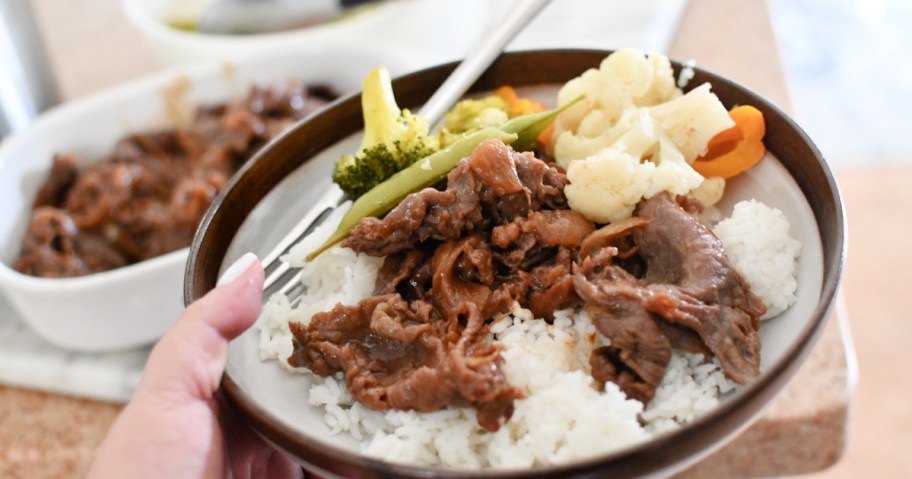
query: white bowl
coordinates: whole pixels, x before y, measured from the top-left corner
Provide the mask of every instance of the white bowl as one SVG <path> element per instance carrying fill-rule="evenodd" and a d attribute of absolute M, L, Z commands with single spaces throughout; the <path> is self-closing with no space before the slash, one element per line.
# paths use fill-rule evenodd
<path fill-rule="evenodd" d="M 220 35 L 181 30 L 168 25 L 180 12 L 197 11 L 204 0 L 123 0 L 123 7 L 129 21 L 142 32 L 148 46 L 159 62 L 164 65 L 172 65 L 190 60 L 211 59 L 231 59 L 237 56 L 292 46 L 309 46 L 342 42 L 350 44 L 380 47 L 389 51 L 408 52 L 411 69 L 463 56 L 487 28 L 490 8 L 488 0 L 461 0 L 458 4 L 449 0 L 388 0 L 350 18 L 313 27 L 279 32 L 248 35 Z"/>
<path fill-rule="evenodd" d="M 189 104 L 218 102 L 243 97 L 251 84 L 266 84 L 298 77 L 307 83 L 331 85 L 340 93 L 360 90 L 363 75 L 381 62 L 394 71 L 401 71 L 403 61 L 367 48 L 341 47 L 277 52 L 230 63 L 211 62 L 169 70 L 53 109 L 42 116 L 28 129 L 7 139 L 0 147 L 0 275 L 0 289 L 5 292 L 26 323 L 47 340 L 64 348 L 83 351 L 101 351 L 127 348 L 152 342 L 164 333 L 183 309 L 181 291 L 187 248 L 126 267 L 82 277 L 59 279 L 44 279 L 21 274 L 10 267 L 18 255 L 36 191 L 46 176 L 54 153 L 77 152 L 91 160 L 110 154 L 117 139 L 126 134 L 168 125 L 163 91 L 176 81 L 191 80 L 186 99 Z"/>

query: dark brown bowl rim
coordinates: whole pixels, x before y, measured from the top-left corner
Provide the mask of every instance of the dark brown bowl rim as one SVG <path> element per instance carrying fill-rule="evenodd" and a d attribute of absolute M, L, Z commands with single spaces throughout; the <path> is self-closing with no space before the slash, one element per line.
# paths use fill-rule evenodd
<path fill-rule="evenodd" d="M 520 469 L 471 471 L 397 464 L 371 458 L 331 445 L 318 443 L 284 425 L 268 411 L 259 406 L 226 372 L 221 385 L 225 395 L 261 435 L 319 472 L 360 477 L 447 477 L 500 478 L 541 477 L 602 477 L 608 474 L 627 477 L 664 473 L 686 466 L 706 455 L 747 426 L 794 375 L 822 331 L 834 303 L 845 261 L 845 231 L 844 210 L 836 182 L 821 153 L 800 127 L 775 105 L 744 87 L 704 69 L 695 67 L 691 86 L 709 81 L 717 92 L 721 85 L 750 98 L 750 103 L 761 110 L 767 118 L 783 122 L 784 129 L 797 136 L 797 141 L 806 147 L 823 176 L 827 190 L 825 200 L 829 203 L 835 237 L 824 237 L 816 205 L 812 204 L 823 244 L 824 275 L 819 300 L 812 314 L 812 319 L 777 361 L 755 381 L 731 398 L 690 423 L 641 443 L 602 455 L 566 464 Z M 208 264 L 200 251 L 214 218 L 223 214 L 237 214 L 221 208 L 225 198 L 230 196 L 239 182 L 265 154 L 265 150 L 291 135 L 305 123 L 318 121 L 323 114 L 318 114 L 292 128 L 275 140 L 243 167 L 218 196 L 202 221 L 191 247 L 185 277 L 185 303 L 189 304 L 214 286 L 220 262 Z M 513 52 L 502 55 L 491 69 L 508 62 L 539 61 L 546 58 L 559 59 L 570 55 L 591 58 L 593 67 L 612 52 L 607 50 L 571 49 L 556 49 Z M 424 69 L 395 79 L 397 84 L 425 77 L 441 78 L 458 64 L 453 62 Z M 329 108 L 358 100 L 360 94 L 354 93 L 336 101 Z M 797 181 L 806 199 L 811 203 L 810 185 Z M 676 78 L 683 66 L 680 62 L 672 62 Z M 794 177 L 797 166 L 783 163 Z"/>

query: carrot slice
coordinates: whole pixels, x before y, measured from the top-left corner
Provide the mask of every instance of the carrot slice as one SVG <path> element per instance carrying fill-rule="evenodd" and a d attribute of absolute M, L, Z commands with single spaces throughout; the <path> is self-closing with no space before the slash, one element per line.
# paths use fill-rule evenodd
<path fill-rule="evenodd" d="M 719 133 L 710 140 L 706 153 L 695 161 L 692 166 L 698 173 L 707 178 L 716 176 L 728 179 L 749 169 L 761 160 L 765 152 L 765 147 L 762 141 L 765 134 L 765 124 L 762 113 L 753 106 L 743 105 L 730 110 L 729 115 L 735 123 L 733 127 Z"/>
<path fill-rule="evenodd" d="M 494 93 L 505 101 L 510 109 L 509 113 L 511 117 L 540 112 L 545 110 L 543 105 L 531 99 L 518 97 L 515 91 L 511 86 L 506 85 L 498 88 Z"/>
<path fill-rule="evenodd" d="M 514 89 L 508 85 L 504 85 L 495 90 L 494 94 L 504 100 L 508 105 L 510 117 L 545 111 L 544 105 L 532 99 L 519 97 Z M 551 144 L 551 138 L 553 130 L 553 123 L 544 129 L 537 139 L 538 142 L 546 147 L 550 152 Z"/>

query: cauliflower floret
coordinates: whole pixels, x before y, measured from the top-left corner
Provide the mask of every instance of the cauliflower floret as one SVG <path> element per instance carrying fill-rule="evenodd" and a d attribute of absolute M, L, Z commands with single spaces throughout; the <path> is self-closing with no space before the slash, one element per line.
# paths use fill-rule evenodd
<path fill-rule="evenodd" d="M 726 182 L 724 178 L 720 177 L 705 178 L 701 185 L 691 191 L 690 194 L 705 207 L 713 206 L 720 201 L 724 194 Z"/>
<path fill-rule="evenodd" d="M 555 156 L 558 163 L 566 169 L 573 160 L 584 159 L 601 149 L 612 145 L 648 113 L 656 123 L 656 127 L 664 133 L 680 151 L 688 163 L 692 163 L 696 158 L 705 152 L 708 141 L 717 133 L 734 125 L 726 109 L 711 91 L 709 84 L 704 84 L 682 96 L 652 107 L 629 107 L 611 121 L 604 110 L 591 110 L 579 124 L 575 133 L 571 131 L 562 131 L 555 145 Z"/>
<path fill-rule="evenodd" d="M 603 148 L 584 159 L 571 161 L 566 172 L 571 183 L 564 189 L 570 207 L 597 223 L 610 223 L 630 216 L 638 202 L 663 191 L 678 195 L 686 194 L 700 186 L 704 178 L 692 168 L 647 107 L 627 110 L 618 123 L 623 125 L 623 131 L 610 147 Z M 620 128 L 613 133 L 622 132 Z"/>
<path fill-rule="evenodd" d="M 573 161 L 566 171 L 570 184 L 564 189 L 570 208 L 582 214 L 592 221 L 602 224 L 614 222 L 631 216 L 637 203 L 662 191 L 683 195 L 696 188 L 703 182 L 703 177 L 693 170 L 672 142 L 666 137 L 659 135 L 646 150 L 642 148 L 651 129 L 647 126 L 640 126 L 611 147 L 603 149 L 586 159 Z M 643 156 L 648 156 L 650 160 L 642 161 Z M 627 141 L 637 146 L 629 147 Z"/>
<path fill-rule="evenodd" d="M 660 137 L 658 155 L 653 157 L 649 162 L 657 164 L 654 174 L 650 177 L 650 186 L 643 198 L 648 198 L 665 191 L 673 195 L 685 195 L 702 184 L 704 178 L 691 167 L 677 148 L 675 144 L 666 137 Z"/>
<path fill-rule="evenodd" d="M 581 93 L 587 94 L 586 100 L 562 113 L 556 121 L 556 132 L 560 132 L 554 148 L 556 161 L 566 169 L 571 183 L 566 190 L 570 206 L 598 224 L 628 218 L 639 201 L 664 191 L 677 195 L 685 195 L 701 186 L 704 178 L 689 165 L 705 151 L 710 138 L 733 124 L 726 109 L 705 83 L 684 95 L 676 88 L 668 59 L 660 55 L 645 56 L 634 50 L 623 50 L 608 57 L 597 70 L 591 70 L 565 84 L 558 96 L 559 104 Z M 724 188 L 724 183 L 700 191 L 708 201 Z"/>
<path fill-rule="evenodd" d="M 684 156 L 688 163 L 693 163 L 697 157 L 705 153 L 709 140 L 718 133 L 734 125 L 733 121 L 716 95 L 711 92 L 709 84 L 703 84 L 679 98 L 650 108 L 650 113 L 660 125 L 661 128 Z"/>
<path fill-rule="evenodd" d="M 631 216 L 636 205 L 644 195 L 649 185 L 648 178 L 655 166 L 653 163 L 640 163 L 638 158 L 616 149 L 605 149 L 584 160 L 574 161 L 566 172 L 570 183 L 564 190 L 571 209 L 582 214 L 594 222 L 604 224 Z"/>
<path fill-rule="evenodd" d="M 555 155 L 559 164 L 566 167 L 570 160 L 583 158 L 596 151 L 611 144 L 610 139 L 605 136 L 612 126 L 616 124 L 628 109 L 657 105 L 680 96 L 682 92 L 675 85 L 671 66 L 667 58 L 659 54 L 647 56 L 635 49 L 625 49 L 612 54 L 603 61 L 598 69 L 591 69 L 566 83 L 558 93 L 558 105 L 565 105 L 581 95 L 586 95 L 584 100 L 561 114 L 554 123 Z M 577 145 L 568 144 L 567 133 L 576 140 Z"/>

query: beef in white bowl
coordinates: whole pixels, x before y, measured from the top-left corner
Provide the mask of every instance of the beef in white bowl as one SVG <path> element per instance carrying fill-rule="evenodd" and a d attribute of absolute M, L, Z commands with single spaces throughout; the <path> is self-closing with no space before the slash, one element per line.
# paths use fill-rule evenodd
<path fill-rule="evenodd" d="M 217 116 L 215 111 L 194 112 L 198 106 L 229 102 L 242 103 L 254 86 L 262 87 L 260 98 L 268 99 L 270 86 L 283 91 L 289 81 L 329 88 L 340 94 L 357 89 L 365 72 L 383 62 L 396 69 L 400 62 L 393 57 L 362 48 L 340 48 L 284 50 L 227 63 L 213 62 L 169 70 L 56 108 L 43 115 L 30 128 L 6 140 L 0 148 L 0 188 L 5 206 L 0 213 L 0 285 L 26 324 L 53 344 L 78 351 L 101 351 L 127 348 L 153 342 L 169 327 L 183 308 L 180 295 L 182 277 L 187 254 L 186 246 L 162 245 L 157 254 L 135 255 L 141 260 L 110 264 L 105 267 L 76 268 L 68 274 L 62 270 L 39 277 L 21 272 L 29 269 L 22 263 L 23 243 L 38 193 L 50 172 L 55 155 L 77 154 L 87 165 L 114 155 L 115 145 L 136 145 L 153 137 L 134 136 L 131 143 L 129 135 L 173 131 L 175 125 L 192 121 L 195 114 Z M 126 199 L 109 213 L 122 216 L 137 203 Z M 126 243 L 139 243 L 136 232 L 124 230 L 121 235 Z M 182 235 L 188 244 L 196 227 L 184 225 Z M 278 133 L 274 131 L 255 134 L 261 144 Z M 282 121 L 289 126 L 293 121 L 293 114 Z M 107 236 L 118 236 L 108 227 Z M 95 176 L 117 176 L 114 172 Z M 64 155 L 58 163 L 68 162 Z M 56 244 L 60 248 L 73 246 Z M 275 130 L 281 122 L 270 127 Z"/>

